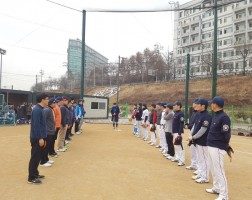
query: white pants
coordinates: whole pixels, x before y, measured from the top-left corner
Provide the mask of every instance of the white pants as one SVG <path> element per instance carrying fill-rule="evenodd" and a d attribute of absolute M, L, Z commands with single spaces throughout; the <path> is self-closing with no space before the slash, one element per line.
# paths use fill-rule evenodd
<path fill-rule="evenodd" d="M 207 181 L 209 181 L 209 168 L 208 151 L 208 147 L 206 146 L 197 145 L 196 147 L 198 156 L 198 175 L 203 179 Z"/>
<path fill-rule="evenodd" d="M 156 130 L 156 138 L 159 138 L 159 144 L 156 145 L 160 145 L 160 125 L 157 125 Z"/>
<path fill-rule="evenodd" d="M 182 142 L 181 145 L 174 145 L 175 153 L 175 157 L 180 163 L 184 163 L 185 161 L 185 152 Z M 173 136 L 173 144 L 175 140 L 175 139 L 178 135 L 178 133 L 174 133 Z M 182 137 L 182 134 L 181 135 Z"/>
<path fill-rule="evenodd" d="M 140 129 L 141 125 L 141 121 L 137 121 L 136 119 L 137 132 L 138 131 L 136 135 L 141 136 L 141 130 Z"/>
<path fill-rule="evenodd" d="M 208 152 L 210 167 L 213 178 L 213 189 L 217 191 L 219 191 L 219 197 L 223 198 L 228 199 L 228 187 L 226 178 L 224 170 L 224 157 L 226 153 L 226 151 L 218 148 L 210 147 L 208 145 Z"/>
<path fill-rule="evenodd" d="M 150 131 L 151 141 L 150 139 L 151 143 L 156 144 L 156 136 L 155 132 Z M 150 127 L 154 126 L 152 125 L 154 124 L 150 124 Z"/>
<path fill-rule="evenodd" d="M 168 146 L 164 144 L 166 144 L 165 137 L 165 132 L 163 127 L 161 124 L 159 131 L 160 141 L 160 145 L 162 149 L 164 149 Z"/>
<path fill-rule="evenodd" d="M 147 140 L 148 138 L 148 127 L 146 128 L 142 127 L 142 131 L 144 140 Z"/>
<path fill-rule="evenodd" d="M 190 166 L 196 169 L 198 169 L 198 158 L 197 151 L 196 147 L 192 144 L 191 146 L 190 144 L 190 151 L 191 155 L 190 153 L 191 159 L 191 165 Z"/>

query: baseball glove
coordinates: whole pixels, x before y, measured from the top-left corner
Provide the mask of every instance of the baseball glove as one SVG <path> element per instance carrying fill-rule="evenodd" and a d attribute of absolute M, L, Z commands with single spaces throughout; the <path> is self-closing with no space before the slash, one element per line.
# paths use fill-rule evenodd
<path fill-rule="evenodd" d="M 155 124 L 154 126 L 153 124 L 150 129 L 151 132 L 155 132 L 156 128 Z"/>
<path fill-rule="evenodd" d="M 148 124 L 144 123 L 141 125 L 143 128 L 147 128 L 148 126 Z"/>
<path fill-rule="evenodd" d="M 174 145 L 181 145 L 182 143 L 182 137 L 183 136 L 179 135 L 175 138 Z"/>
<path fill-rule="evenodd" d="M 193 144 L 195 147 L 196 145 L 193 140 L 190 140 L 188 144 L 188 146 L 191 146 Z"/>
<path fill-rule="evenodd" d="M 232 162 L 232 152 L 234 155 L 234 152 L 231 146 L 228 146 L 227 153 L 230 159 L 230 162 Z"/>

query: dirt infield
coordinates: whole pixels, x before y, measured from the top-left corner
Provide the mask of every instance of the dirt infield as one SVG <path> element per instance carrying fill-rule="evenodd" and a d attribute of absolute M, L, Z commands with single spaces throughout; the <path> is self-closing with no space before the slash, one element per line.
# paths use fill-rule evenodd
<path fill-rule="evenodd" d="M 90 124 L 84 124 L 84 134 L 74 136 L 70 144 L 67 152 L 61 154 L 55 161 L 54 165 L 49 168 L 39 168 L 40 173 L 46 176 L 41 185 L 33 185 L 27 184 L 28 164 L 30 156 L 29 131 L 29 126 L 27 125 L 12 127 L 0 127 L 0 150 L 2 154 L 0 162 L 1 169 L 0 184 L 0 199 L 5 200 L 115 200 L 182 200 L 186 199 L 193 200 L 212 200 L 218 197 L 215 195 L 207 194 L 204 190 L 211 187 L 212 179 L 209 184 L 197 184 L 191 179 L 192 171 L 185 170 L 185 167 L 179 167 L 161 156 L 160 152 L 154 147 L 149 146 L 146 142 L 137 138 L 132 135 L 132 127 L 128 125 L 119 126 L 121 131 L 114 131 L 110 125 Z M 232 163 L 226 156 L 225 165 L 226 173 L 228 180 L 230 195 L 230 200 L 252 200 L 252 142 L 251 138 L 232 136 L 232 140 L 231 144 L 235 151 L 234 157 Z M 189 164 L 189 149 L 186 145 L 186 163 Z"/>

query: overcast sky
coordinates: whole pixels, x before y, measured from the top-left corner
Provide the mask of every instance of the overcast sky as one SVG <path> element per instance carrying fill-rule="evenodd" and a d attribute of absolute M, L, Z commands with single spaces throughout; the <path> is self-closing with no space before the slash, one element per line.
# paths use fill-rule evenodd
<path fill-rule="evenodd" d="M 8 0 L 0 2 L 0 48 L 7 50 L 7 54 L 3 56 L 2 81 L 2 88 L 9 88 L 13 85 L 14 89 L 29 90 L 33 83 L 35 85 L 36 75 L 40 75 L 40 70 L 44 71 L 43 79 L 54 78 L 59 77 L 65 73 L 68 68 L 63 64 L 67 62 L 67 53 L 68 39 L 82 38 L 82 13 L 59 6 L 44 0 Z M 173 16 L 172 12 L 147 13 L 109 13 L 87 12 L 86 17 L 86 44 L 102 54 L 109 59 L 109 62 L 117 61 L 119 55 L 123 57 L 128 57 L 134 54 L 138 51 L 142 51 L 147 47 L 152 49 L 155 43 L 161 44 L 164 48 L 172 50 L 173 34 Z M 84 9 L 88 11 L 108 9 L 121 10 L 126 10 L 130 9 L 135 10 L 164 9 L 171 8 L 168 0 L 64 0 L 52 0 L 78 10 Z M 179 4 L 187 2 L 189 0 L 181 0 Z"/>

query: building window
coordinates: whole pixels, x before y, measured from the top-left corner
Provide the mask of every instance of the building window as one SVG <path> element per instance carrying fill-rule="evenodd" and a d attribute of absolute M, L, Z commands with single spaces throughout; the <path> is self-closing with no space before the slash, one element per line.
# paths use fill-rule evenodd
<path fill-rule="evenodd" d="M 211 27 L 211 22 L 206 22 L 208 23 L 204 23 L 202 26 L 203 30 L 205 28 Z"/>
<path fill-rule="evenodd" d="M 106 104 L 103 102 L 91 102 L 91 109 L 106 109 Z"/>
<path fill-rule="evenodd" d="M 183 14 L 183 12 L 179 12 L 179 18 L 181 18 Z"/>

